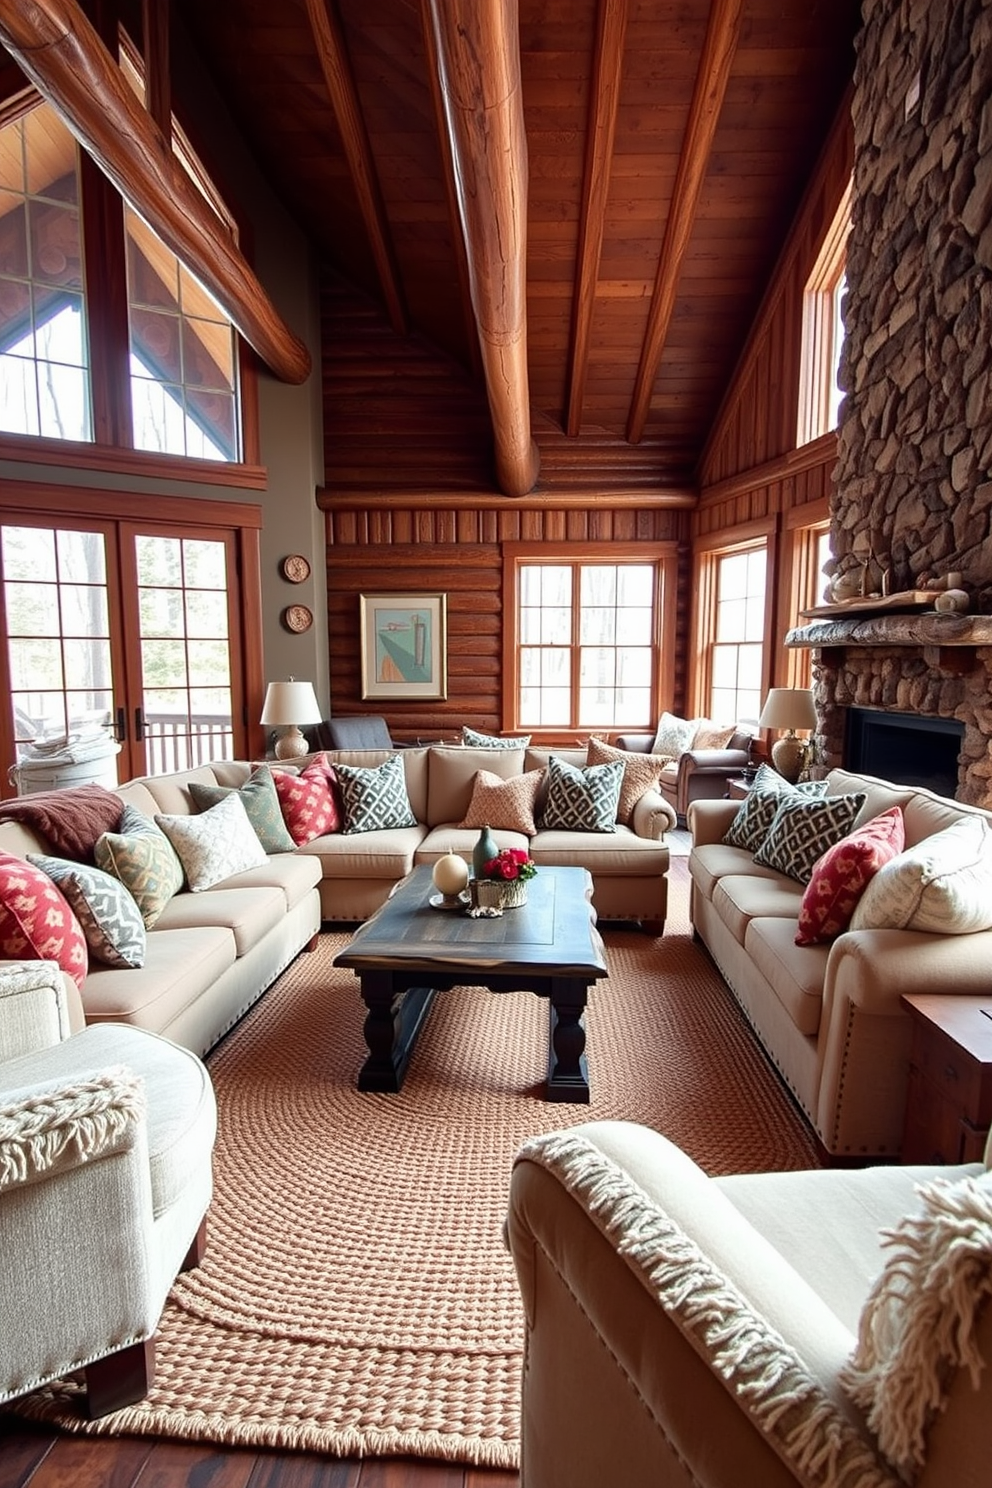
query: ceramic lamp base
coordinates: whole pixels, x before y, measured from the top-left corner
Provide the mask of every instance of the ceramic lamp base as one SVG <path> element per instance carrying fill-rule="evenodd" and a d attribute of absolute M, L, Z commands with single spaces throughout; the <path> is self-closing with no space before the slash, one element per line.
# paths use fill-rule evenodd
<path fill-rule="evenodd" d="M 797 782 L 806 762 L 808 746 L 806 742 L 793 734 L 779 739 L 771 745 L 771 761 L 776 771 L 792 784 Z"/>
<path fill-rule="evenodd" d="M 274 747 L 275 758 L 282 760 L 288 760 L 301 757 L 309 753 L 309 746 L 305 737 L 298 727 L 294 726 L 278 738 Z"/>

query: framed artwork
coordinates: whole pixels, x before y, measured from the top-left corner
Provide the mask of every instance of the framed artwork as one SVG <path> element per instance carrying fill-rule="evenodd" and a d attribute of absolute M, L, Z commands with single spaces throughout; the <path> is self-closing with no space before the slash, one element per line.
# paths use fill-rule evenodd
<path fill-rule="evenodd" d="M 447 695 L 446 656 L 446 594 L 389 594 L 360 596 L 360 635 L 362 700 L 444 699 Z"/>

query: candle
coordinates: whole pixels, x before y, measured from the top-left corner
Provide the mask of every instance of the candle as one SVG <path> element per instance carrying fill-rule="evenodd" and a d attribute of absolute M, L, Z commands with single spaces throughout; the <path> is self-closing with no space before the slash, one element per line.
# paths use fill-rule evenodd
<path fill-rule="evenodd" d="M 432 871 L 433 882 L 438 890 L 448 898 L 455 898 L 466 888 L 469 880 L 469 868 L 465 860 L 450 850 L 437 860 Z"/>

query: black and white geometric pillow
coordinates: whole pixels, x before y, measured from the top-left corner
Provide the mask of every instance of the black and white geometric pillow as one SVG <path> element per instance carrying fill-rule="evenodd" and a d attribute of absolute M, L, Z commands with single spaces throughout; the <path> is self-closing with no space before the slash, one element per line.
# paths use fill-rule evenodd
<path fill-rule="evenodd" d="M 526 748 L 530 743 L 531 736 L 505 737 L 488 735 L 474 730 L 463 724 L 461 741 L 464 746 L 480 748 L 501 749 L 507 749 Z"/>
<path fill-rule="evenodd" d="M 28 854 L 28 860 L 56 884 L 76 915 L 92 955 L 106 965 L 117 968 L 137 968 L 144 965 L 147 943 L 146 929 L 141 912 L 132 895 L 120 880 L 98 868 L 46 855 Z"/>
<path fill-rule="evenodd" d="M 755 862 L 775 869 L 803 883 L 809 883 L 814 865 L 821 855 L 850 833 L 866 797 L 864 792 L 818 799 L 786 798 L 780 805 L 764 842 L 754 857 Z"/>
<path fill-rule="evenodd" d="M 416 819 L 409 802 L 402 758 L 396 754 L 374 769 L 335 763 L 334 769 L 341 788 L 344 811 L 343 834 L 355 834 L 417 825 Z"/>
<path fill-rule="evenodd" d="M 618 803 L 624 772 L 624 761 L 579 768 L 551 755 L 548 768 L 549 777 L 547 799 L 543 814 L 543 825 L 548 828 L 587 832 L 615 832 Z"/>
<path fill-rule="evenodd" d="M 800 799 L 819 798 L 826 794 L 827 780 L 803 782 L 794 786 L 768 765 L 762 764 L 759 768 L 747 797 L 743 800 L 723 839 L 724 844 L 739 847 L 754 853 L 762 846 L 781 802 L 791 797 Z"/>

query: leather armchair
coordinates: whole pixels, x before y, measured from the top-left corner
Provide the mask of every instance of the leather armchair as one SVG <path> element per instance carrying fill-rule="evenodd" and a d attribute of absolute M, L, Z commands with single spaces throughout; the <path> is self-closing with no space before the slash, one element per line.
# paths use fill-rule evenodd
<path fill-rule="evenodd" d="M 660 779 L 661 794 L 676 811 L 681 825 L 685 824 L 689 804 L 698 799 L 718 799 L 726 796 L 728 780 L 741 774 L 748 763 L 752 736 L 744 731 L 737 731 L 726 749 L 687 750 L 663 769 Z M 650 752 L 654 736 L 649 734 L 622 735 L 617 742 L 617 747 L 638 752 Z"/>
<path fill-rule="evenodd" d="M 79 1370 L 84 1372 L 87 1410 L 93 1418 L 132 1403 L 145 1395 L 154 1375 L 154 1337 L 168 1292 L 179 1270 L 200 1262 L 205 1242 L 205 1217 L 211 1196 L 216 1107 L 209 1075 L 196 1055 L 154 1034 L 126 1025 L 96 1024 L 73 1034 L 63 978 L 53 963 L 35 962 L 7 966 L 0 973 L 0 1249 L 4 1282 L 0 1289 L 0 1404 Z"/>
<path fill-rule="evenodd" d="M 840 1379 L 856 1344 L 862 1309 L 887 1256 L 879 1232 L 921 1209 L 920 1184 L 938 1177 L 955 1181 L 985 1174 L 981 1163 L 952 1168 L 883 1168 L 758 1174 L 712 1179 L 659 1133 L 627 1123 L 586 1124 L 534 1139 L 518 1154 L 511 1179 L 507 1237 L 517 1272 L 526 1320 L 520 1488 L 768 1488 L 900 1488 L 904 1481 L 881 1451 L 882 1432 L 850 1398 Z M 929 1417 L 914 1488 L 981 1488 L 992 1456 L 992 1370 L 945 1365 L 944 1338 L 958 1339 L 956 1313 L 941 1336 L 930 1315 L 909 1358 L 928 1385 L 931 1366 L 944 1398 Z M 967 1329 L 979 1356 L 992 1359 L 992 1308 L 982 1301 L 987 1284 L 987 1235 L 992 1193 L 984 1186 L 978 1197 L 987 1219 L 973 1227 L 977 1274 Z M 942 1272 L 943 1290 L 933 1292 L 938 1315 L 960 1304 Z M 960 1247 L 966 1231 L 956 1199 L 948 1206 L 948 1226 Z M 896 1376 L 897 1412 L 907 1413 L 905 1380 Z M 882 1329 L 879 1336 L 902 1348 L 909 1334 Z M 918 1232 L 916 1240 L 932 1275 L 936 1269 Z M 951 1246 L 938 1235 L 937 1253 L 942 1261 Z M 901 1276 L 913 1275 L 900 1253 Z"/>

